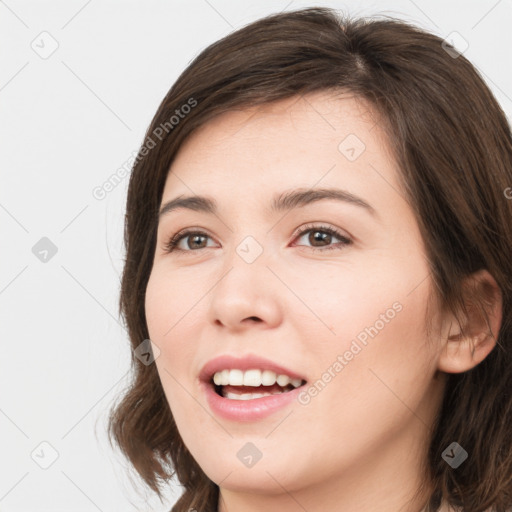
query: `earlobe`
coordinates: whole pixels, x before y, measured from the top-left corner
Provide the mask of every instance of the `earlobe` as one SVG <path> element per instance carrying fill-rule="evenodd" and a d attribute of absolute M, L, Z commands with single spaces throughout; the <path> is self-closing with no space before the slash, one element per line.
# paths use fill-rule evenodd
<path fill-rule="evenodd" d="M 494 348 L 496 344 L 496 337 L 489 332 L 485 332 L 477 337 L 457 335 L 448 338 L 445 342 L 444 347 L 439 358 L 438 369 L 448 373 L 461 373 L 469 370 L 473 368 L 485 359 Z"/>
<path fill-rule="evenodd" d="M 502 293 L 494 278 L 487 270 L 481 270 L 468 277 L 464 287 L 467 291 L 465 299 L 466 311 L 462 316 L 464 321 L 462 330 L 453 314 L 447 317 L 448 327 L 443 330 L 442 346 L 438 361 L 438 370 L 448 373 L 461 373 L 472 369 L 484 360 L 495 347 L 502 319 Z"/>

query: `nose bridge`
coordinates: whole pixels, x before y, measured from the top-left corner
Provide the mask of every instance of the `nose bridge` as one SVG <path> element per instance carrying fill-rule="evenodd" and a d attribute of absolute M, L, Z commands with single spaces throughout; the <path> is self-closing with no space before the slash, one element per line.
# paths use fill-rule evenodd
<path fill-rule="evenodd" d="M 245 204 L 238 204 L 236 209 L 233 210 L 239 212 L 235 218 L 229 220 L 231 224 L 231 230 L 230 237 L 232 241 L 229 246 L 234 248 L 233 254 L 227 254 L 227 259 L 230 260 L 231 265 L 238 263 L 244 263 L 250 267 L 257 262 L 257 268 L 270 262 L 269 256 L 275 250 L 271 246 L 275 241 L 272 236 L 271 226 L 266 222 L 266 218 L 261 214 L 261 204 L 248 199 Z"/>
<path fill-rule="evenodd" d="M 263 235 L 258 234 L 255 236 L 251 235 L 247 235 L 235 246 L 235 251 L 241 260 L 247 264 L 251 265 L 260 258 L 260 265 L 262 260 L 268 259 L 266 258 L 261 258 L 262 254 L 269 251 L 268 240 L 263 240 Z"/>
<path fill-rule="evenodd" d="M 233 297 L 235 296 L 244 297 L 253 303 L 255 298 L 261 299 L 271 291 L 272 284 L 268 278 L 272 275 L 267 266 L 271 262 L 269 257 L 271 249 L 265 242 L 261 233 L 242 235 L 241 240 L 234 244 L 230 253 L 226 254 L 226 270 L 230 270 L 223 280 Z"/>

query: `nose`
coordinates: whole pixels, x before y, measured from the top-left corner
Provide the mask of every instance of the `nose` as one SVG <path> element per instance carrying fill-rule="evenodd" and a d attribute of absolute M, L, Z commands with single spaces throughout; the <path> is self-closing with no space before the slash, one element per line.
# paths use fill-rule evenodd
<path fill-rule="evenodd" d="M 268 261 L 263 256 L 249 264 L 236 254 L 230 260 L 231 265 L 214 287 L 210 296 L 209 316 L 211 322 L 218 326 L 222 326 L 234 332 L 238 332 L 255 325 L 262 329 L 277 327 L 282 320 L 283 305 L 282 285 L 267 265 Z"/>

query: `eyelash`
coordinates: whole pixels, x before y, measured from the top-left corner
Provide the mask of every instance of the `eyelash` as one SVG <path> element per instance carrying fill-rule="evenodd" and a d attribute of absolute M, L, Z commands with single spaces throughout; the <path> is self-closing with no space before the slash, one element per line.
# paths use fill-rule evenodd
<path fill-rule="evenodd" d="M 299 232 L 295 234 L 294 238 L 301 238 L 302 236 L 310 231 L 315 231 L 324 232 L 341 240 L 340 241 L 341 247 L 333 245 L 321 248 L 317 247 L 308 247 L 316 252 L 323 252 L 338 249 L 342 249 L 343 247 L 351 244 L 352 240 L 342 234 L 337 230 L 331 227 L 322 225 L 321 226 L 309 225 L 305 225 Z M 180 249 L 177 247 L 182 238 L 192 235 L 199 235 L 211 238 L 208 234 L 200 231 L 195 231 L 191 229 L 186 229 L 175 234 L 165 245 L 165 252 L 170 253 L 175 251 L 184 252 L 196 252 L 202 248 L 194 250 L 190 249 L 186 250 Z"/>

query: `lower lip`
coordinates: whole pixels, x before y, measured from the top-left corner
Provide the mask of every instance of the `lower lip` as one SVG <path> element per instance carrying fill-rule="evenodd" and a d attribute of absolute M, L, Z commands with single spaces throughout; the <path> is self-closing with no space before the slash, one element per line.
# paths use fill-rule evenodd
<path fill-rule="evenodd" d="M 224 398 L 216 393 L 213 386 L 205 382 L 200 382 L 206 394 L 208 405 L 215 415 L 232 421 L 247 422 L 261 420 L 282 409 L 295 400 L 301 391 L 303 386 L 290 391 L 249 400 L 235 400 Z"/>

